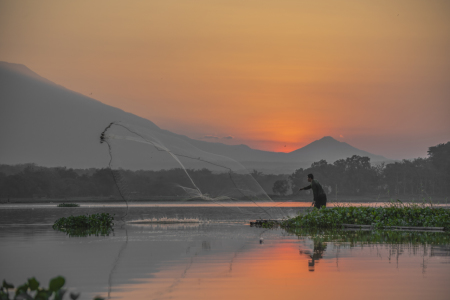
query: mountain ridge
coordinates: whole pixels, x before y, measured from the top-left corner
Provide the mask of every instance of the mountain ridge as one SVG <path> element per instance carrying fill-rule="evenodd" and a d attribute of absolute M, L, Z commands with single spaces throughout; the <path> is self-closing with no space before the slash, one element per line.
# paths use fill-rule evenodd
<path fill-rule="evenodd" d="M 368 156 L 374 161 L 389 161 L 385 158 L 356 148 L 344 142 L 340 142 L 329 136 L 324 137 L 289 153 L 265 151 L 252 148 L 246 145 L 229 145 L 197 140 L 162 129 L 150 120 L 135 115 L 63 87 L 39 75 L 23 65 L 0 62 L 0 94 L 1 100 L 0 137 L 5 144 L 0 149 L 0 163 L 10 164 L 25 163 L 34 163 L 46 166 L 89 167 L 106 167 L 108 158 L 99 142 L 98 136 L 108 124 L 114 121 L 120 121 L 158 130 L 186 141 L 204 151 L 226 156 L 241 162 L 245 167 L 276 173 L 289 173 L 300 167 L 305 167 L 314 161 L 325 159 L 330 162 L 356 154 Z"/>

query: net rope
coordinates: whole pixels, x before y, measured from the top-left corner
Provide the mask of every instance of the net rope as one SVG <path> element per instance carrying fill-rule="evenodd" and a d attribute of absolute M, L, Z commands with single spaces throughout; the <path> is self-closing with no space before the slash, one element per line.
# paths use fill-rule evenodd
<path fill-rule="evenodd" d="M 220 155 L 210 153 L 199 149 L 174 134 L 158 129 L 158 130 L 117 122 L 111 122 L 102 132 L 100 136 L 100 143 L 105 143 L 108 148 L 109 158 L 108 167 L 111 171 L 113 179 L 120 196 L 126 204 L 126 212 L 121 218 L 124 222 L 128 215 L 130 198 L 131 200 L 133 192 L 130 188 L 130 180 L 126 175 L 126 170 L 147 170 L 158 171 L 178 168 L 182 170 L 191 187 L 174 182 L 171 186 L 184 190 L 185 200 L 194 199 L 208 201 L 219 206 L 230 208 L 227 202 L 234 203 L 241 201 L 251 202 L 260 212 L 252 212 L 237 206 L 232 208 L 244 214 L 273 219 L 287 216 L 282 212 L 251 175 L 246 168 L 233 159 Z M 216 174 L 227 174 L 227 180 L 223 180 L 222 186 L 215 187 L 215 198 L 203 192 L 190 172 L 204 168 Z M 186 164 L 192 165 L 190 169 Z"/>

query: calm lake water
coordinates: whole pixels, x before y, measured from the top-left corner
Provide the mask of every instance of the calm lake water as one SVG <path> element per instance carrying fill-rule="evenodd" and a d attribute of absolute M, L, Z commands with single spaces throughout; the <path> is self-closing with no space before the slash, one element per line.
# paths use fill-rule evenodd
<path fill-rule="evenodd" d="M 0 278 L 17 285 L 24 283 L 27 278 L 34 276 L 46 286 L 50 278 L 60 275 L 66 277 L 66 285 L 70 291 L 81 292 L 81 299 L 91 299 L 96 295 L 114 299 L 298 299 L 304 297 L 314 299 L 450 299 L 450 246 L 448 233 L 392 233 L 349 231 L 341 232 L 319 231 L 301 231 L 298 235 L 279 229 L 263 229 L 248 226 L 248 220 L 262 208 L 249 204 L 232 207 L 202 203 L 177 204 L 151 202 L 131 205 L 126 220 L 136 220 L 158 218 L 201 219 L 201 223 L 145 224 L 116 223 L 113 234 L 106 236 L 72 237 L 52 229 L 51 225 L 59 217 L 89 213 L 108 212 L 116 215 L 117 220 L 125 213 L 124 205 L 87 203 L 78 208 L 57 208 L 55 204 L 17 205 L 0 205 Z M 304 203 L 277 204 L 284 215 L 293 215 L 309 205 Z"/>

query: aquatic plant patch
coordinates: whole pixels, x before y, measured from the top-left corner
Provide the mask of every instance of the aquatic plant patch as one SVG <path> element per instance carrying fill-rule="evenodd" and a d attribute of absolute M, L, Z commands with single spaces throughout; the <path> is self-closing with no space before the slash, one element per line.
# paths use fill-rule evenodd
<path fill-rule="evenodd" d="M 269 221 L 267 222 L 260 223 L 262 224 L 260 225 L 262 228 L 266 228 L 270 229 L 276 226 L 278 224 L 272 221 Z"/>
<path fill-rule="evenodd" d="M 70 236 L 77 236 L 100 235 L 109 235 L 113 230 L 113 224 L 114 217 L 107 213 L 98 213 L 98 214 L 64 217 L 56 220 L 52 228 L 66 233 Z"/>
<path fill-rule="evenodd" d="M 56 300 L 60 300 L 64 299 L 66 291 L 63 287 L 65 283 L 65 278 L 61 276 L 58 276 L 50 280 L 48 288 L 41 287 L 39 282 L 33 277 L 29 278 L 27 282 L 17 287 L 13 293 L 14 297 L 10 299 L 10 294 L 9 290 L 14 290 L 14 285 L 9 283 L 4 280 L 2 285 L 0 288 L 0 300 L 25 299 L 30 299 L 47 300 L 51 299 Z M 69 295 L 70 299 L 75 300 L 79 298 L 80 294 L 70 293 Z M 105 300 L 101 297 L 97 296 L 93 300 Z"/>
<path fill-rule="evenodd" d="M 381 207 L 340 207 L 313 209 L 304 214 L 283 222 L 281 226 L 287 228 L 303 227 L 320 228 L 341 228 L 342 224 L 371 225 L 375 228 L 381 229 L 386 227 L 395 226 L 426 227 L 444 227 L 444 230 L 450 230 L 450 209 L 438 208 L 429 206 L 413 204 L 404 204 L 398 201 Z"/>
<path fill-rule="evenodd" d="M 75 203 L 61 203 L 56 207 L 80 207 L 80 205 Z"/>

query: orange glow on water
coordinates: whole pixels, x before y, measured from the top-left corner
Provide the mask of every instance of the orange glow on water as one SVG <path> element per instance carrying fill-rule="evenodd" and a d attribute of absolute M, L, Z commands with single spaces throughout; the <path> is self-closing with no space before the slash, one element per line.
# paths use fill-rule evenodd
<path fill-rule="evenodd" d="M 114 292 L 114 297 L 121 299 L 146 299 L 170 297 L 170 299 L 297 299 L 301 298 L 318 299 L 396 299 L 400 297 L 406 299 L 419 299 L 431 291 L 436 296 L 440 295 L 445 297 L 445 267 L 430 275 L 433 279 L 425 282 L 421 272 L 417 272 L 415 263 L 408 265 L 409 257 L 402 259 L 402 267 L 398 268 L 387 261 L 368 259 L 363 255 L 363 248 L 356 250 L 361 256 L 334 258 L 329 256 L 334 252 L 328 248 L 329 255 L 315 261 L 314 272 L 310 266 L 311 258 L 301 250 L 308 252 L 308 248 L 292 241 L 286 242 L 279 241 L 275 244 L 261 245 L 251 251 L 241 251 L 215 256 L 193 256 L 182 265 L 170 264 L 151 278 L 132 285 L 123 285 L 118 292 Z"/>

